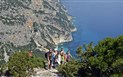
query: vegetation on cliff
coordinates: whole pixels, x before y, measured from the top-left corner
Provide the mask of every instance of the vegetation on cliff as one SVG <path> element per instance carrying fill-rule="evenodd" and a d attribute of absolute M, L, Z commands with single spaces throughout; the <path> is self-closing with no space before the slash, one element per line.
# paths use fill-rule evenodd
<path fill-rule="evenodd" d="M 93 46 L 92 42 L 83 46 L 78 47 L 77 52 L 76 50 L 77 56 L 78 56 L 76 60 L 72 59 L 71 61 L 59 66 L 58 69 L 59 73 L 66 77 L 76 77 L 76 76 L 80 77 L 84 76 L 82 77 L 122 77 L 123 75 L 123 36 L 120 36 L 116 38 L 106 38 L 103 40 L 99 41 L 99 43 L 95 46 Z M 29 57 L 27 53 L 28 52 L 17 52 L 11 55 L 9 59 L 9 60 L 6 66 L 7 66 L 10 73 L 10 74 L 15 76 L 16 77 L 20 76 L 20 77 L 32 75 L 30 74 L 33 73 L 33 68 L 41 67 L 42 69 L 44 66 L 44 62 L 43 64 L 44 58 L 43 56 L 40 58 L 36 56 L 42 56 L 40 55 L 33 55 L 33 57 Z M 2 71 L 6 69 L 2 67 L 4 66 L 1 66 L 1 70 L 0 71 L 2 75 L 4 71 Z"/>
<path fill-rule="evenodd" d="M 77 50 L 77 53 L 79 60 L 74 60 L 65 64 L 65 65 L 60 66 L 58 70 L 59 70 L 59 72 L 63 74 L 66 77 L 76 77 L 74 76 L 83 77 L 122 77 L 123 75 L 123 36 L 119 36 L 118 38 L 105 38 L 104 40 L 100 41 L 99 42 L 96 46 L 93 46 L 92 43 L 83 46 L 84 48 L 83 50 L 81 45 Z"/>
<path fill-rule="evenodd" d="M 16 77 L 25 77 L 29 76 L 34 73 L 33 70 L 33 68 L 39 68 L 37 67 L 44 68 L 44 58 L 38 57 L 36 56 L 38 55 L 34 55 L 34 53 L 32 57 L 29 57 L 28 52 L 22 51 L 24 52 L 17 52 L 10 56 L 9 60 L 5 67 L 7 67 L 8 67 L 8 74 L 6 70 L 5 72 L 6 69 L 2 69 L 5 68 L 3 66 L 0 67 L 3 67 L 1 70 L 1 74 L 6 75 L 6 76 L 9 75 Z"/>

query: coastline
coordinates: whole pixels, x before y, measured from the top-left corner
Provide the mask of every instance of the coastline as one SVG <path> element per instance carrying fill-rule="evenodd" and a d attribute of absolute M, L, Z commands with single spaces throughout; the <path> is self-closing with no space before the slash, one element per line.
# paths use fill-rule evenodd
<path fill-rule="evenodd" d="M 71 39 L 67 40 L 62 40 L 62 41 L 57 44 L 59 45 L 55 45 L 57 46 L 53 49 L 61 50 L 59 49 L 64 48 L 65 52 L 68 52 L 66 51 L 71 50 L 66 47 L 62 45 L 65 43 L 72 42 L 73 40 L 73 32 L 76 32 L 77 30 L 76 26 L 72 31 L 71 29 Z"/>

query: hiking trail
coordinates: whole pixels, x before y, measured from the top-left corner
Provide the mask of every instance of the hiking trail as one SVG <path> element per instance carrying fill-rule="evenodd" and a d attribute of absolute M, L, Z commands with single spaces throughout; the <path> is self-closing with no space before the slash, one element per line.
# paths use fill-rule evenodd
<path fill-rule="evenodd" d="M 35 68 L 34 70 L 35 74 L 30 76 L 33 77 L 63 77 L 58 75 L 58 70 L 56 69 L 52 69 L 48 70 L 40 68 Z"/>

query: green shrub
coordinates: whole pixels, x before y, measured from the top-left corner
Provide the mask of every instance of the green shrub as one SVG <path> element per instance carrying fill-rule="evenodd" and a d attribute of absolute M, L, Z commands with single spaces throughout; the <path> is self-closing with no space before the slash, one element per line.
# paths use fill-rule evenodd
<path fill-rule="evenodd" d="M 42 67 L 40 68 L 44 67 L 43 59 L 41 58 L 33 57 L 29 57 L 27 52 L 16 52 L 16 53 L 12 55 L 9 59 L 8 65 L 8 69 L 9 69 L 11 74 L 16 77 L 25 77 L 31 75 L 29 74 L 33 72 L 33 68 L 38 67 Z"/>
<path fill-rule="evenodd" d="M 1 64 L 0 67 L 0 75 L 4 75 L 5 71 L 7 68 L 6 69 L 6 64 Z"/>
<path fill-rule="evenodd" d="M 66 63 L 65 65 L 61 65 L 58 69 L 58 71 L 66 77 L 73 77 L 77 76 L 82 77 L 123 77 L 123 36 L 121 36 L 117 38 L 107 38 L 101 41 L 99 41 L 99 43 L 95 46 L 93 48 L 92 43 L 88 44 L 89 45 L 84 45 L 84 52 L 82 48 L 83 47 L 80 47 L 77 49 L 78 61 L 74 61 Z"/>
<path fill-rule="evenodd" d="M 71 61 L 69 62 L 68 62 L 65 64 L 59 66 L 58 69 L 59 73 L 63 75 L 65 77 L 75 77 L 76 76 L 78 71 L 81 66 L 81 64 L 80 64 L 76 61 Z"/>

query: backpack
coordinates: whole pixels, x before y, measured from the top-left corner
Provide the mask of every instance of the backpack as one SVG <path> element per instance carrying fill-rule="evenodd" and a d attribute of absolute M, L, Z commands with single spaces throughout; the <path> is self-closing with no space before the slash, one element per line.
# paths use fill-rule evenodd
<path fill-rule="evenodd" d="M 46 60 L 47 59 L 51 52 L 46 52 L 45 55 Z"/>
<path fill-rule="evenodd" d="M 47 60 L 47 56 L 48 52 L 45 53 L 45 57 Z"/>

